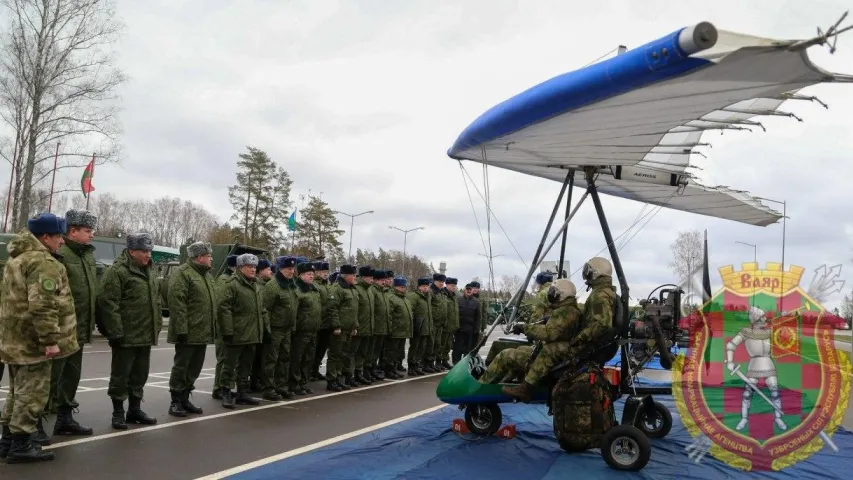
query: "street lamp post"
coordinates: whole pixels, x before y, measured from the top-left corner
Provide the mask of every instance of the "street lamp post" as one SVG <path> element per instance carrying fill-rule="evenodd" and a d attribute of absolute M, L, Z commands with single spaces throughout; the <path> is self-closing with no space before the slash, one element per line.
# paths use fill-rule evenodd
<path fill-rule="evenodd" d="M 782 240 L 781 269 L 783 274 L 785 270 L 785 257 L 786 235 L 786 221 L 787 217 L 786 212 L 786 201 L 780 201 L 772 199 L 761 197 L 756 197 L 756 199 L 781 204 L 783 208 L 783 215 Z M 784 274 L 781 276 L 780 294 L 785 294 L 784 285 Z"/>
<path fill-rule="evenodd" d="M 387 228 L 397 230 L 404 233 L 403 261 L 402 269 L 403 269 L 402 275 L 405 277 L 406 253 L 407 241 L 407 237 L 408 233 L 418 230 L 424 230 L 426 227 L 417 227 L 410 229 L 406 230 L 399 228 L 395 226 L 390 226 Z"/>
<path fill-rule="evenodd" d="M 333 211 L 333 213 L 345 215 L 350 217 L 351 219 L 350 237 L 349 244 L 348 257 L 351 257 L 351 253 L 353 234 L 354 222 L 354 218 L 362 215 L 375 213 L 371 210 L 355 214 L 351 214 L 339 211 Z"/>

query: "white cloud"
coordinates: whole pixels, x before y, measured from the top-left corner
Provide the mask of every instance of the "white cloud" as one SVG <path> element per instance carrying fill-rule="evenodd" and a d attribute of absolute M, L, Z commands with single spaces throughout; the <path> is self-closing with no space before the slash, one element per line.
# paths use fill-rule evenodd
<path fill-rule="evenodd" d="M 402 235 L 386 226 L 428 227 L 408 236 L 408 249 L 437 263 L 446 260 L 451 274 L 463 280 L 487 274 L 483 249 L 458 165 L 444 153 L 463 129 L 487 108 L 547 78 L 582 66 L 621 44 L 634 47 L 687 25 L 707 19 L 723 29 L 776 38 L 806 37 L 831 24 L 847 8 L 843 1 L 778 1 L 773 8 L 741 2 L 609 2 L 605 3 L 480 1 L 344 2 L 209 1 L 201 9 L 163 0 L 143 2 L 122 0 L 118 8 L 128 27 L 120 52 L 122 64 L 134 80 L 124 89 L 126 162 L 121 166 L 105 166 L 96 173 L 97 193 L 111 192 L 123 197 L 175 195 L 202 203 L 226 219 L 230 216 L 226 187 L 234 181 L 236 157 L 248 144 L 265 150 L 291 173 L 297 191 L 321 192 L 334 209 L 377 212 L 357 219 L 354 246 L 402 248 Z M 853 218 L 849 215 L 853 101 L 846 84 L 808 89 L 830 105 L 830 110 L 800 101 L 784 106 L 806 120 L 764 119 L 769 132 L 710 134 L 704 140 L 712 142 L 702 176 L 708 180 L 788 202 L 786 262 L 813 269 L 826 262 L 849 265 Z M 621 251 L 633 297 L 644 296 L 657 284 L 670 282 L 668 246 L 679 229 L 698 228 L 709 230 L 712 265 L 719 266 L 751 260 L 752 253 L 734 240 L 759 244 L 759 262 L 781 260 L 781 225 L 759 228 L 663 209 Z M 560 186 L 556 183 L 490 169 L 492 208 L 526 261 L 530 261 Z M 569 229 L 568 257 L 574 270 L 605 246 L 590 201 Z M 520 260 L 493 220 L 491 239 L 497 275 L 525 273 Z M 830 71 L 843 71 L 853 63 L 853 34 L 841 37 L 835 56 L 815 47 L 809 52 L 816 63 Z M 634 220 L 643 205 L 605 197 L 614 236 L 623 232 Z M 465 166 L 482 190 L 482 169 L 473 163 Z M 485 229 L 484 204 L 472 188 L 475 206 Z"/>

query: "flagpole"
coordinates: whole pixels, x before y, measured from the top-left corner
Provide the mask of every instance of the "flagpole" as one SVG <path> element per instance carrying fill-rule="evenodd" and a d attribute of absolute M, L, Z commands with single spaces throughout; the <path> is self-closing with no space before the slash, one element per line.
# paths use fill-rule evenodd
<path fill-rule="evenodd" d="M 48 212 L 52 212 L 52 200 L 54 192 L 55 183 L 55 179 L 58 161 L 58 153 L 61 142 L 57 142 L 54 161 L 52 176 L 51 188 L 49 197 L 49 201 Z"/>

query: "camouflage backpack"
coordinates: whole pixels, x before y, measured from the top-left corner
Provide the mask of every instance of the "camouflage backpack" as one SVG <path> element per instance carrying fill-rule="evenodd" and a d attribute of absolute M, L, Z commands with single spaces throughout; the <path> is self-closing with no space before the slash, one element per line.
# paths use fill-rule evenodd
<path fill-rule="evenodd" d="M 604 434 L 617 425 L 610 384 L 606 379 L 599 366 L 589 363 L 586 371 L 577 374 L 577 370 L 566 372 L 553 388 L 551 401 L 552 405 L 554 433 L 561 447 L 568 452 L 583 451 L 600 447 Z"/>

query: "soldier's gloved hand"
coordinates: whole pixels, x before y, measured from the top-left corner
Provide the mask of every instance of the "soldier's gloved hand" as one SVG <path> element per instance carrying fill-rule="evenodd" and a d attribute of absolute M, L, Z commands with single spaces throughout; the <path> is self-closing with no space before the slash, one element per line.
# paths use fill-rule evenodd
<path fill-rule="evenodd" d="M 226 344 L 230 344 L 233 342 L 234 338 L 234 336 L 232 335 L 223 335 L 223 342 Z"/>
<path fill-rule="evenodd" d="M 186 344 L 188 341 L 188 334 L 178 334 L 176 339 L 178 344 Z"/>
<path fill-rule="evenodd" d="M 525 324 L 519 323 L 517 323 L 513 325 L 512 329 L 512 333 L 517 335 L 520 334 L 524 333 Z"/>
<path fill-rule="evenodd" d="M 120 347 L 123 343 L 123 337 L 115 337 L 117 338 L 112 338 L 108 340 L 108 342 L 109 346 L 113 348 Z"/>

